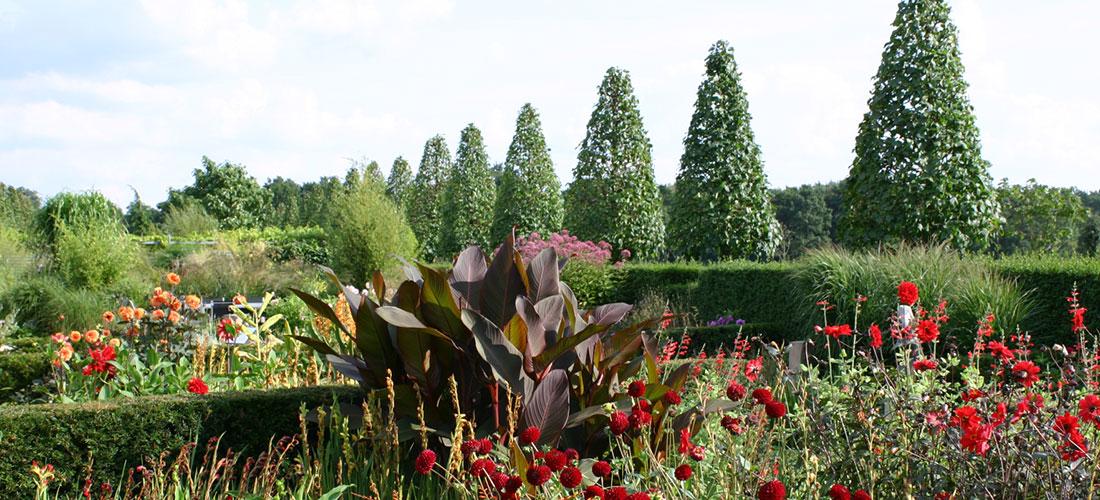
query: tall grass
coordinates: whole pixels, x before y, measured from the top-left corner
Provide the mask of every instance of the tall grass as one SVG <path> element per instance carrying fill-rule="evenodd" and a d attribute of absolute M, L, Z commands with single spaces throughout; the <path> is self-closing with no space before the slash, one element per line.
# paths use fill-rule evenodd
<path fill-rule="evenodd" d="M 830 312 L 830 322 L 848 323 L 853 320 L 856 295 L 866 296 L 868 301 L 861 306 L 861 328 L 872 322 L 886 322 L 897 305 L 896 288 L 898 283 L 905 280 L 915 282 L 920 289 L 920 304 L 930 310 L 942 299 L 948 302 L 948 314 L 952 317 L 946 331 L 957 336 L 964 346 L 980 319 L 991 313 L 997 318 L 996 324 L 1003 329 L 1014 330 L 1033 309 L 1033 300 L 1029 293 L 1021 290 L 1014 281 L 1000 276 L 993 272 L 984 260 L 967 257 L 943 246 L 901 246 L 857 254 L 834 246 L 810 252 L 803 260 L 804 265 L 800 275 L 810 286 L 800 301 L 807 305 L 825 299 L 836 308 Z M 821 322 L 820 309 L 800 308 L 808 321 L 817 324 Z"/>

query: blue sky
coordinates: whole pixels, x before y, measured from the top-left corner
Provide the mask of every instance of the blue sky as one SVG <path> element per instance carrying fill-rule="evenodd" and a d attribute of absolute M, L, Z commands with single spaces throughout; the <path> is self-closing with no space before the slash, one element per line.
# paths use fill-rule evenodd
<path fill-rule="evenodd" d="M 386 168 L 398 154 L 417 164 L 425 139 L 440 132 L 454 151 L 459 131 L 471 121 L 483 129 L 492 161 L 503 161 L 520 105 L 531 101 L 539 111 L 559 176 L 568 183 L 601 77 L 609 65 L 630 70 L 652 144 L 658 182 L 673 182 L 707 49 L 717 39 L 728 39 L 735 48 L 770 183 L 782 187 L 844 178 L 851 161 L 854 138 L 897 4 L 893 0 L 795 1 L 579 1 L 469 2 L 458 0 L 236 2 L 232 1 L 52 2 L 0 0 L 0 182 L 31 187 L 43 194 L 96 188 L 123 205 L 132 198 L 131 185 L 148 202 L 162 201 L 169 186 L 187 185 L 202 155 L 245 164 L 260 181 L 279 175 L 302 181 L 343 173 L 352 158 L 376 159 Z M 1100 98 L 1097 93 L 1100 1 L 955 0 L 951 2 L 986 156 L 996 177 L 1100 190 Z"/>

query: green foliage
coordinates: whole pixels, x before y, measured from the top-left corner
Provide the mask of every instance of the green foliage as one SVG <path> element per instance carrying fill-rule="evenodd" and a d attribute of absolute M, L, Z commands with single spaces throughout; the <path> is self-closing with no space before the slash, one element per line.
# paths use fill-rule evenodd
<path fill-rule="evenodd" d="M 527 235 L 533 232 L 547 234 L 561 230 L 564 210 L 560 183 L 557 177 L 541 127 L 539 116 L 533 107 L 528 103 L 521 108 L 516 124 L 516 129 L 503 166 L 493 219 L 492 238 L 496 242 L 513 234 L 512 230 L 515 225 L 515 235 Z"/>
<path fill-rule="evenodd" d="M 337 177 L 322 177 L 318 181 L 304 183 L 301 188 L 300 211 L 298 219 L 300 225 L 307 226 L 318 226 L 322 227 L 330 220 L 339 216 L 334 207 L 336 200 L 346 192 L 346 187 Z"/>
<path fill-rule="evenodd" d="M 462 132 L 455 160 L 454 169 L 444 192 L 442 215 L 443 222 L 439 257 L 446 257 L 456 254 L 470 244 L 488 248 L 490 241 L 490 232 L 493 220 L 493 209 L 496 198 L 496 188 L 489 167 L 489 162 L 480 130 L 470 123 Z"/>
<path fill-rule="evenodd" d="M 426 141 L 419 168 L 413 182 L 413 187 L 409 198 L 408 213 L 409 224 L 421 246 L 421 253 L 427 260 L 433 260 L 442 255 L 441 249 L 442 219 L 442 208 L 445 190 L 453 168 L 450 155 L 444 138 L 438 135 Z"/>
<path fill-rule="evenodd" d="M 1086 222 L 1088 213 L 1081 200 L 1072 190 L 1039 185 L 1031 178 L 1026 185 L 1009 185 L 1006 178 L 998 187 L 997 194 L 1005 221 L 997 242 L 997 249 L 1000 254 L 1034 253 L 1072 254 L 1076 249 L 1081 226 Z"/>
<path fill-rule="evenodd" d="M 18 230 L 4 224 L 0 224 L 0 297 L 19 282 L 33 267 L 35 263 L 35 258 L 28 248 L 26 235 Z"/>
<path fill-rule="evenodd" d="M 413 187 L 413 177 L 410 165 L 403 157 L 399 156 L 394 160 L 387 182 L 386 192 L 395 203 L 404 211 L 408 214 L 409 201 Z"/>
<path fill-rule="evenodd" d="M 96 291 L 68 286 L 57 277 L 51 274 L 36 274 L 28 277 L 17 284 L 2 298 L 7 312 L 15 312 L 18 323 L 38 334 L 46 334 L 58 331 L 84 330 L 100 322 L 101 312 L 118 306 L 113 291 L 104 290 Z M 116 284 L 116 289 L 128 287 L 126 282 Z"/>
<path fill-rule="evenodd" d="M 1097 255 L 1098 247 L 1100 247 L 1100 217 L 1094 215 L 1089 217 L 1083 225 L 1077 243 L 1077 252 L 1083 256 L 1093 257 Z"/>
<path fill-rule="evenodd" d="M 751 128 L 746 93 L 742 87 L 732 48 L 725 40 L 713 44 L 707 57 L 705 80 L 699 85 L 694 114 L 686 137 L 670 215 L 669 244 L 674 255 L 700 260 L 718 260 L 736 258 L 766 259 L 771 257 L 779 246 L 781 234 L 770 199 L 760 153 Z"/>
<path fill-rule="evenodd" d="M 611 302 L 615 289 L 614 274 L 608 264 L 595 264 L 576 259 L 570 259 L 560 273 L 562 281 L 569 283 L 578 301 L 582 307 L 593 307 L 599 304 Z"/>
<path fill-rule="evenodd" d="M 313 267 L 297 261 L 278 262 L 273 260 L 270 244 L 262 240 L 224 240 L 211 247 L 206 247 L 179 258 L 177 272 L 187 284 L 188 290 L 205 297 L 231 297 L 238 293 L 254 297 L 269 291 L 281 292 L 291 286 L 303 286 L 304 282 L 317 280 Z"/>
<path fill-rule="evenodd" d="M 784 233 L 782 255 L 789 258 L 797 258 L 807 251 L 832 243 L 831 233 L 833 214 L 826 201 L 826 186 L 819 184 L 786 188 L 775 191 L 772 196 L 773 203 L 776 208 L 776 214 Z"/>
<path fill-rule="evenodd" d="M 955 25 L 950 21 L 947 0 L 903 0 L 899 5 L 891 38 L 885 48 L 868 108 L 859 129 L 855 149 L 856 155 L 848 178 L 842 232 L 844 241 L 856 247 L 870 247 L 883 243 L 902 241 L 929 243 L 945 242 L 957 249 L 981 251 L 991 247 L 999 223 L 998 207 L 986 160 L 982 159 L 978 130 L 966 90 Z"/>
<path fill-rule="evenodd" d="M 26 231 L 32 227 L 35 215 L 41 202 L 37 194 L 29 189 L 12 186 L 0 182 L 0 225 L 5 225 Z"/>
<path fill-rule="evenodd" d="M 0 406 L 0 495 L 11 498 L 20 498 L 33 489 L 32 478 L 28 472 L 30 461 L 53 464 L 59 473 L 76 487 L 85 476 L 85 467 L 94 462 L 96 484 L 107 480 L 116 485 L 127 470 L 157 458 L 161 452 L 172 452 L 189 442 L 206 443 L 209 438 L 221 437 L 219 447 L 243 453 L 257 453 L 268 448 L 269 442 L 299 432 L 299 407 L 313 408 L 330 404 L 335 399 L 352 404 L 360 400 L 358 391 L 348 387 L 314 387 L 284 390 L 232 392 L 197 396 L 154 396 L 93 403 Z"/>
<path fill-rule="evenodd" d="M 126 229 L 130 234 L 141 235 L 154 234 L 156 231 L 156 221 L 160 216 L 155 209 L 143 203 L 135 189 L 134 194 L 134 199 L 128 206 L 123 218 Z"/>
<path fill-rule="evenodd" d="M 60 193 L 50 198 L 36 215 L 35 224 L 44 241 L 51 249 L 55 247 L 62 226 L 73 226 L 88 227 L 97 226 L 114 228 L 119 224 L 122 218 L 122 211 L 99 192 L 90 191 L 83 193 Z"/>
<path fill-rule="evenodd" d="M 699 352 L 704 352 L 711 356 L 718 353 L 719 349 L 724 350 L 728 353 L 734 350 L 736 339 L 745 340 L 754 337 L 758 337 L 765 341 L 784 342 L 783 331 L 786 325 L 781 323 L 747 323 L 743 325 L 703 326 L 664 329 L 658 338 L 660 342 L 680 342 L 684 335 L 690 338 L 688 351 L 690 355 L 695 355 Z"/>
<path fill-rule="evenodd" d="M 272 204 L 267 220 L 270 225 L 282 228 L 301 226 L 301 208 L 298 201 L 302 196 L 302 188 L 294 180 L 280 177 L 268 180 L 262 188 L 267 192 Z"/>
<path fill-rule="evenodd" d="M 264 224 L 271 206 L 271 193 L 260 187 L 255 178 L 250 176 L 244 166 L 227 162 L 219 164 L 204 156 L 202 160 L 202 168 L 193 170 L 194 180 L 193 184 L 183 189 L 182 193 L 198 202 L 206 211 L 218 221 L 220 227 L 229 229 L 247 227 L 258 227 Z"/>
<path fill-rule="evenodd" d="M 210 214 L 197 202 L 189 198 L 184 198 L 178 203 L 168 205 L 164 213 L 164 220 L 162 226 L 164 233 L 177 237 L 183 237 L 192 238 L 198 235 L 215 233 L 219 227 L 218 219 Z"/>
<path fill-rule="evenodd" d="M 42 380 L 48 375 L 51 366 L 50 359 L 45 352 L 14 352 L 16 353 L 0 354 L 0 402 L 5 401 L 15 393 L 28 390 L 34 385 L 35 380 Z"/>
<path fill-rule="evenodd" d="M 348 278 L 359 287 L 364 283 L 372 270 L 394 267 L 398 264 L 393 257 L 414 258 L 417 252 L 417 240 L 402 211 L 385 193 L 383 183 L 366 181 L 335 200 L 335 213 L 340 214 L 326 224 L 331 248 L 330 253 L 334 258 L 333 267 L 340 275 Z"/>
<path fill-rule="evenodd" d="M 1055 343 L 1070 345 L 1077 343 L 1077 337 L 1071 333 L 1069 307 L 1066 299 L 1075 285 L 1079 289 L 1082 307 L 1088 308 L 1087 323 L 1095 325 L 1096 312 L 1100 310 L 1100 258 L 1044 256 L 1033 255 L 1009 257 L 991 262 L 991 267 L 1001 275 L 1015 280 L 1019 289 L 1032 291 L 1030 295 L 1034 303 L 1031 313 L 1021 324 L 1021 328 L 1032 333 L 1034 342 L 1038 345 L 1047 345 Z"/>
<path fill-rule="evenodd" d="M 1010 332 L 1023 323 L 1032 310 L 1034 297 L 1027 288 L 993 272 L 984 260 L 965 257 L 945 247 L 902 247 L 895 249 L 861 253 L 854 253 L 838 249 L 822 249 L 809 253 L 799 274 L 810 286 L 799 291 L 804 293 L 803 304 L 812 304 L 820 299 L 836 306 L 830 313 L 830 322 L 848 323 L 853 319 L 855 305 L 854 298 L 860 294 L 869 298 L 861 307 L 861 325 L 876 322 L 883 325 L 897 306 L 897 285 L 902 281 L 913 281 L 920 289 L 920 306 L 931 311 L 941 299 L 948 301 L 947 313 L 952 317 L 945 331 L 954 334 L 963 346 L 968 346 L 980 320 L 990 313 L 995 315 L 997 328 Z M 810 323 L 821 324 L 820 311 L 810 307 L 799 310 Z"/>
<path fill-rule="evenodd" d="M 59 276 L 70 286 L 93 289 L 102 289 L 113 285 L 123 279 L 136 264 L 141 257 L 138 247 L 127 235 L 123 226 L 119 223 L 107 224 L 85 221 L 75 221 L 59 225 L 55 248 L 55 263 Z"/>
<path fill-rule="evenodd" d="M 574 171 L 574 178 L 565 195 L 565 227 L 583 240 L 608 241 L 616 252 L 627 248 L 638 258 L 655 258 L 662 254 L 664 247 L 664 229 L 659 192 L 655 182 L 651 154 L 651 145 L 644 128 L 628 72 L 617 68 L 609 68 L 599 89 L 599 98 L 590 118 Z"/>

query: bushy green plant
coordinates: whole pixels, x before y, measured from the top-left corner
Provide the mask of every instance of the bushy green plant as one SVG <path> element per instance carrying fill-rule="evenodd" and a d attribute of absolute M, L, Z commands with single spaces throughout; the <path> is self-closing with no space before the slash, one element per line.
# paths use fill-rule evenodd
<path fill-rule="evenodd" d="M 1088 213 L 1081 200 L 1072 190 L 1040 185 L 1032 178 L 1024 185 L 1010 185 L 1005 178 L 998 187 L 997 195 L 1005 221 L 1001 232 L 996 241 L 996 251 L 1001 254 L 1030 253 L 1051 253 L 1065 255 L 1074 253 L 1078 244 L 1078 235 L 1087 219 Z"/>
<path fill-rule="evenodd" d="M 36 259 L 27 247 L 26 235 L 21 231 L 0 223 L 0 298 L 14 286 L 34 267 Z"/>
<path fill-rule="evenodd" d="M 353 283 L 364 284 L 372 270 L 398 266 L 395 257 L 412 258 L 417 257 L 417 241 L 413 231 L 406 222 L 404 213 L 385 193 L 383 184 L 370 182 L 351 190 L 336 200 L 338 217 L 328 221 L 329 240 L 336 270 Z"/>
<path fill-rule="evenodd" d="M 255 227 L 261 226 L 269 215 L 272 193 L 264 190 L 242 165 L 225 162 L 218 164 L 204 155 L 202 159 L 202 168 L 193 170 L 194 180 L 193 184 L 181 190 L 183 195 L 199 203 L 218 223 L 219 227 L 228 228 Z"/>
<path fill-rule="evenodd" d="M 44 242 L 51 248 L 56 246 L 62 226 L 71 226 L 91 228 L 95 226 L 106 227 L 116 227 L 122 219 L 122 211 L 102 194 L 95 191 L 81 193 L 64 192 L 51 197 L 36 215 L 35 225 Z"/>
<path fill-rule="evenodd" d="M 579 303 L 584 307 L 590 307 L 597 304 L 610 302 L 614 291 L 613 270 L 612 266 L 608 264 L 594 264 L 575 259 L 570 259 L 561 272 L 562 280 L 571 286 Z"/>
<path fill-rule="evenodd" d="M 281 291 L 292 285 L 300 286 L 303 281 L 314 280 L 312 269 L 308 266 L 296 261 L 276 262 L 270 259 L 268 246 L 263 241 L 230 241 L 203 248 L 185 256 L 178 262 L 178 272 L 194 293 L 211 298 L 221 297 L 228 298 L 238 294 L 256 297 L 267 291 Z"/>
<path fill-rule="evenodd" d="M 81 288 L 98 289 L 109 287 L 120 281 L 137 263 L 143 256 L 136 245 L 127 235 L 120 223 L 106 224 L 83 221 L 74 221 L 59 225 L 56 239 L 55 260 L 57 271 L 67 285 Z"/>
<path fill-rule="evenodd" d="M 181 203 L 168 206 L 164 213 L 164 221 L 161 229 L 167 234 L 176 237 L 192 237 L 198 235 L 210 234 L 216 232 L 219 227 L 218 220 L 207 212 L 200 204 L 189 199 L 185 199 Z"/>
<path fill-rule="evenodd" d="M 1012 280 L 994 274 L 983 260 L 968 258 L 944 246 L 924 247 L 901 246 L 893 249 L 856 253 L 836 248 L 819 249 L 808 254 L 799 273 L 803 280 L 811 286 L 803 291 L 801 314 L 806 314 L 809 322 L 820 325 L 820 310 L 804 306 L 824 299 L 836 308 L 829 315 L 847 319 L 854 316 L 855 297 L 861 295 L 869 298 L 860 308 L 869 318 L 888 318 L 897 305 L 897 286 L 902 281 L 911 281 L 919 286 L 921 293 L 921 304 L 927 309 L 933 309 L 940 299 L 946 300 L 952 320 L 951 333 L 957 335 L 964 345 L 980 320 L 990 313 L 996 316 L 996 326 L 1005 331 L 1014 331 L 1026 318 L 1033 306 L 1026 289 L 1022 289 Z"/>
<path fill-rule="evenodd" d="M 0 183 L 0 225 L 6 225 L 28 233 L 34 224 L 35 216 L 41 202 L 37 194 L 31 190 Z"/>
<path fill-rule="evenodd" d="M 25 327 L 41 335 L 59 331 L 82 330 L 97 323 L 103 311 L 114 308 L 117 303 L 112 293 L 104 290 L 96 291 L 68 286 L 57 277 L 49 274 L 39 274 L 27 278 L 11 289 L 4 299 L 5 305 L 16 312 L 18 322 Z"/>

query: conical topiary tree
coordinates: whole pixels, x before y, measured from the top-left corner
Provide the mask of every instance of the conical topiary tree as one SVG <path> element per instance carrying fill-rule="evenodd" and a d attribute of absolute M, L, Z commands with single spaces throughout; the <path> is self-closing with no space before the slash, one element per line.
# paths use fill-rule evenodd
<path fill-rule="evenodd" d="M 707 58 L 705 79 L 699 86 L 694 114 L 686 137 L 670 215 L 669 243 L 675 255 L 692 259 L 711 260 L 734 258 L 766 259 L 772 256 L 777 248 L 781 233 L 770 198 L 762 165 L 760 150 L 754 139 L 746 96 L 741 84 L 732 48 L 724 40 L 713 45 Z"/>
<path fill-rule="evenodd" d="M 387 185 L 386 192 L 404 213 L 408 211 L 408 198 L 412 190 L 413 178 L 411 169 L 409 164 L 403 157 L 398 156 L 394 161 L 387 179 Z"/>
<path fill-rule="evenodd" d="M 549 233 L 561 230 L 563 215 L 563 203 L 560 183 L 556 175 L 537 112 L 528 102 L 521 109 L 517 120 L 515 134 L 506 156 L 494 212 L 492 235 L 492 241 L 502 241 L 516 226 L 516 235 L 526 235 L 532 232 Z"/>
<path fill-rule="evenodd" d="M 445 139 L 438 135 L 426 141 L 418 171 L 414 179 L 407 207 L 409 222 L 421 247 L 421 254 L 429 261 L 440 255 L 443 193 L 452 170 L 451 158 Z"/>
<path fill-rule="evenodd" d="M 981 250 L 988 248 L 1001 220 L 987 163 L 982 157 L 978 131 L 967 95 L 956 32 L 945 0 L 902 0 L 899 5 L 891 38 L 885 48 L 868 108 L 859 129 L 855 149 L 856 155 L 848 177 L 841 237 L 848 244 L 861 247 L 902 240 L 920 242 L 945 242 L 958 249 Z"/>
<path fill-rule="evenodd" d="M 566 193 L 565 227 L 582 239 L 608 241 L 617 252 L 625 249 L 640 257 L 656 257 L 663 252 L 664 229 L 659 192 L 655 182 L 651 156 L 651 145 L 646 135 L 628 72 L 617 68 L 609 68 L 599 89 L 599 98 L 588 123 L 586 136 L 581 145 L 573 181 Z"/>
<path fill-rule="evenodd" d="M 471 123 L 462 132 L 455 160 L 454 168 L 444 194 L 441 257 L 459 253 L 468 245 L 477 245 L 483 248 L 490 248 L 491 241 L 490 236 L 496 193 L 496 188 L 480 130 Z"/>

